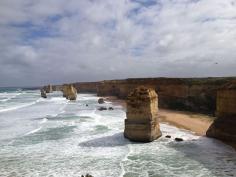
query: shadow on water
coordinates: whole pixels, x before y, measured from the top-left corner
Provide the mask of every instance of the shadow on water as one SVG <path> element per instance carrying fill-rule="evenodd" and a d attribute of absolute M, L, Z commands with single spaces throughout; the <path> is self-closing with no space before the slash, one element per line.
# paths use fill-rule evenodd
<path fill-rule="evenodd" d="M 121 132 L 110 136 L 106 136 L 98 138 L 97 138 L 87 141 L 80 143 L 79 146 L 84 147 L 109 147 L 124 146 L 128 144 L 134 144 L 134 143 L 125 138 L 124 137 L 123 132 Z"/>
<path fill-rule="evenodd" d="M 22 145 L 27 145 L 36 144 L 40 143 L 44 141 L 49 141 L 63 139 L 69 137 L 70 135 L 73 131 L 76 126 L 64 126 L 62 127 L 50 128 L 44 131 L 41 131 L 30 134 L 17 139 L 13 142 L 13 146 Z"/>
<path fill-rule="evenodd" d="M 224 176 L 232 176 L 236 177 L 236 151 L 232 148 L 228 146 L 217 140 L 205 137 L 202 137 L 196 140 L 189 140 L 182 142 L 178 142 L 180 143 L 173 142 L 169 143 L 170 148 L 172 148 L 181 153 L 186 157 L 195 161 L 196 161 L 202 165 L 212 173 L 213 175 L 221 177 Z"/>

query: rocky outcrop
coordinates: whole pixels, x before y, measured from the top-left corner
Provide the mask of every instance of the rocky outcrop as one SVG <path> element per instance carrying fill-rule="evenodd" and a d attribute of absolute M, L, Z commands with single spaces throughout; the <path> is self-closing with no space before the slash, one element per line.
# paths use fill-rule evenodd
<path fill-rule="evenodd" d="M 125 127 L 124 136 L 132 141 L 149 142 L 154 140 L 161 136 L 158 119 L 157 117 L 158 107 L 158 100 L 156 92 L 153 89 L 141 86 L 135 89 L 128 95 L 127 100 L 127 119 L 125 119 Z"/>
<path fill-rule="evenodd" d="M 207 136 L 219 139 L 225 141 L 229 142 L 236 143 L 236 82 L 232 82 L 219 89 L 217 93 L 217 108 L 216 113 L 217 117 L 207 132 Z"/>
<path fill-rule="evenodd" d="M 63 95 L 63 97 L 66 97 L 66 99 L 71 100 L 76 100 L 77 96 L 77 91 L 72 84 L 64 84 L 62 89 Z"/>
<path fill-rule="evenodd" d="M 98 101 L 99 105 L 100 104 L 106 103 L 105 102 L 103 98 L 99 98 Z"/>
<path fill-rule="evenodd" d="M 43 98 L 47 98 L 46 91 L 43 89 L 39 90 L 41 91 L 41 97 Z"/>

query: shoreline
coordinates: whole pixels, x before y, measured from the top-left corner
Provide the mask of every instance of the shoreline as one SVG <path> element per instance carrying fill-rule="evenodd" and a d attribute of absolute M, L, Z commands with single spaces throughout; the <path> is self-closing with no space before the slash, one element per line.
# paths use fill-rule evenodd
<path fill-rule="evenodd" d="M 176 127 L 182 129 L 190 131 L 194 134 L 198 136 L 206 136 L 206 132 L 216 117 L 211 116 L 198 113 L 188 112 L 190 111 L 181 111 L 166 109 L 159 108 L 158 112 L 158 116 L 160 121 L 160 123 L 165 123 Z M 114 96 L 109 96 L 111 97 L 103 97 L 105 101 L 109 101 L 113 103 L 114 105 L 118 105 L 122 106 L 125 111 L 126 109 L 126 104 L 125 100 L 119 99 L 118 98 Z M 219 140 L 223 143 L 230 146 L 235 150 L 236 150 L 236 144 Z"/>
<path fill-rule="evenodd" d="M 211 116 L 185 111 L 178 111 L 174 110 L 164 109 L 159 108 L 158 115 L 159 119 L 161 123 L 167 123 L 176 127 L 179 128 L 183 129 L 188 130 L 199 136 L 206 136 L 206 132 L 216 117 L 211 117 Z"/>
<path fill-rule="evenodd" d="M 199 136 L 205 136 L 208 129 L 214 120 L 216 118 L 207 115 L 196 113 L 185 111 L 181 111 L 166 109 L 159 108 L 158 112 L 158 116 L 160 123 L 166 123 L 182 129 L 188 130 Z M 115 105 L 119 105 L 123 107 L 126 111 L 126 104 L 125 100 L 120 99 L 116 99 L 118 98 L 111 96 L 113 97 L 105 97 L 104 100 L 112 102 Z"/>

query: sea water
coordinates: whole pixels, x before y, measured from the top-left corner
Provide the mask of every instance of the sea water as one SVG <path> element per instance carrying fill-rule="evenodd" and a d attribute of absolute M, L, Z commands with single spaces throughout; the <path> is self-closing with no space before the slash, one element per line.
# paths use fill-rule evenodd
<path fill-rule="evenodd" d="M 40 94 L 39 90 L 4 89 L 0 91 L 0 176 L 3 177 L 55 177 L 79 177 L 83 174 L 89 173 L 95 177 L 195 177 L 213 177 L 236 176 L 236 152 L 230 147 L 216 140 L 204 137 L 197 136 L 188 131 L 181 130 L 166 124 L 161 124 L 162 137 L 155 141 L 150 143 L 133 143 L 123 137 L 125 109 L 118 105 L 114 105 L 110 102 L 106 102 L 103 106 L 113 106 L 114 110 L 99 111 L 96 109 L 100 106 L 97 102 L 98 98 L 95 94 L 79 94 L 77 101 L 69 101 L 62 97 L 61 92 L 56 92 L 49 95 L 47 99 L 40 98 Z M 174 142 L 175 137 L 183 138 L 184 142 Z M 172 135 L 171 139 L 165 138 L 165 135 Z"/>

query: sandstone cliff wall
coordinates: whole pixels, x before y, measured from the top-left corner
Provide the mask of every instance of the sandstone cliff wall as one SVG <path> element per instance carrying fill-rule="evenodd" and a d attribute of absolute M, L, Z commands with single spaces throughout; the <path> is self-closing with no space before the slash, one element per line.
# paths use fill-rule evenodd
<path fill-rule="evenodd" d="M 140 85 L 144 85 L 155 89 L 159 96 L 159 107 L 164 108 L 183 110 L 187 110 L 192 111 L 205 113 L 214 114 L 216 109 L 216 96 L 217 90 L 225 84 L 232 80 L 236 80 L 236 78 L 199 78 L 195 79 L 183 78 L 184 79 L 176 78 L 148 78 L 146 79 L 133 79 L 119 80 L 103 81 L 98 83 L 97 88 L 97 92 L 98 96 L 116 96 L 122 99 L 126 99 L 129 92 Z"/>
<path fill-rule="evenodd" d="M 210 127 L 208 131 L 207 132 L 207 136 L 216 138 L 225 141 L 229 142 L 236 143 L 236 82 L 231 84 L 230 84 L 225 87 L 221 89 L 217 92 L 217 118 Z"/>
<path fill-rule="evenodd" d="M 73 86 L 81 93 L 97 93 L 97 82 L 80 82 L 76 83 L 73 83 Z"/>
<path fill-rule="evenodd" d="M 155 89 L 159 96 L 159 108 L 165 108 L 181 110 L 185 110 L 204 113 L 210 114 L 214 114 L 216 110 L 216 100 L 217 90 L 227 83 L 232 81 L 236 81 L 236 77 L 229 77 L 227 78 L 164 78 L 148 78 L 134 79 L 116 80 L 112 80 L 97 82 L 83 82 L 73 83 L 73 86 L 77 89 L 79 93 L 97 93 L 98 96 L 116 96 L 121 99 L 126 99 L 128 94 L 137 87 L 141 85 Z M 61 85 L 56 85 L 58 86 L 53 86 L 53 90 L 61 90 Z"/>

